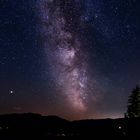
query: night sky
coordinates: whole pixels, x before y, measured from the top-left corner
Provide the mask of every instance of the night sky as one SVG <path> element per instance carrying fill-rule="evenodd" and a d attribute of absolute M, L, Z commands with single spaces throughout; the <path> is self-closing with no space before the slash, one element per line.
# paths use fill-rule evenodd
<path fill-rule="evenodd" d="M 27 112 L 40 113 L 44 115 L 57 115 L 64 118 L 69 119 L 102 118 L 113 118 L 122 117 L 126 109 L 128 97 L 135 86 L 140 83 L 140 0 L 0 0 L 0 114 L 9 113 L 23 113 Z"/>

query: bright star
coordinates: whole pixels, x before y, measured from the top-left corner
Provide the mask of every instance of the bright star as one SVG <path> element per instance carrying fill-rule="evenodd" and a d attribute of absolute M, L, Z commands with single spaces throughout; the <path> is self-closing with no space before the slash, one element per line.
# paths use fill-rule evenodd
<path fill-rule="evenodd" d="M 13 94 L 14 92 L 15 91 L 11 90 L 10 89 L 9 94 Z"/>

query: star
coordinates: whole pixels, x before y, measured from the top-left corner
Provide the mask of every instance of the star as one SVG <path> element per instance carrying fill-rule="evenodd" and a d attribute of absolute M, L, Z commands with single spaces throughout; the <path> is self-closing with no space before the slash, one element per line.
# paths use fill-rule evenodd
<path fill-rule="evenodd" d="M 10 89 L 9 94 L 14 94 L 14 92 L 15 91 L 11 90 Z"/>

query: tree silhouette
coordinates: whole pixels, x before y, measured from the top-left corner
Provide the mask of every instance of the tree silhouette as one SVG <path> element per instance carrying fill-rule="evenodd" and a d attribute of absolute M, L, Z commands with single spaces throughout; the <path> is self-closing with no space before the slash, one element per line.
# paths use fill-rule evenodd
<path fill-rule="evenodd" d="M 131 95 L 129 96 L 128 101 L 127 111 L 125 115 L 125 117 L 132 118 L 136 117 L 140 117 L 140 87 L 137 85 L 135 89 L 133 90 Z"/>

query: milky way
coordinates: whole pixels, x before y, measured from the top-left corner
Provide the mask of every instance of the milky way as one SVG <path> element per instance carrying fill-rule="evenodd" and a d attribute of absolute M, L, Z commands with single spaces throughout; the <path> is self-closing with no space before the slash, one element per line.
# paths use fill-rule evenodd
<path fill-rule="evenodd" d="M 41 21 L 43 24 L 42 31 L 46 37 L 47 42 L 46 45 L 46 49 L 48 56 L 48 60 L 50 64 L 52 75 L 58 88 L 63 92 L 59 94 L 64 94 L 69 105 L 73 108 L 80 111 L 85 111 L 87 107 L 86 105 L 87 95 L 88 76 L 87 69 L 88 65 L 87 60 L 87 54 L 81 49 L 83 48 L 81 39 L 78 36 L 75 31 L 70 31 L 73 21 L 74 20 L 72 16 L 68 15 L 69 21 L 71 21 L 69 24 L 62 11 L 63 9 L 64 11 L 65 5 L 61 6 L 61 2 L 55 3 L 52 1 L 42 1 L 40 4 L 40 8 L 42 16 L 41 17 Z M 66 2 L 66 6 L 67 4 L 69 5 L 70 4 Z M 73 12 L 75 11 L 70 11 Z M 45 41 L 45 36 L 44 39 Z"/>

